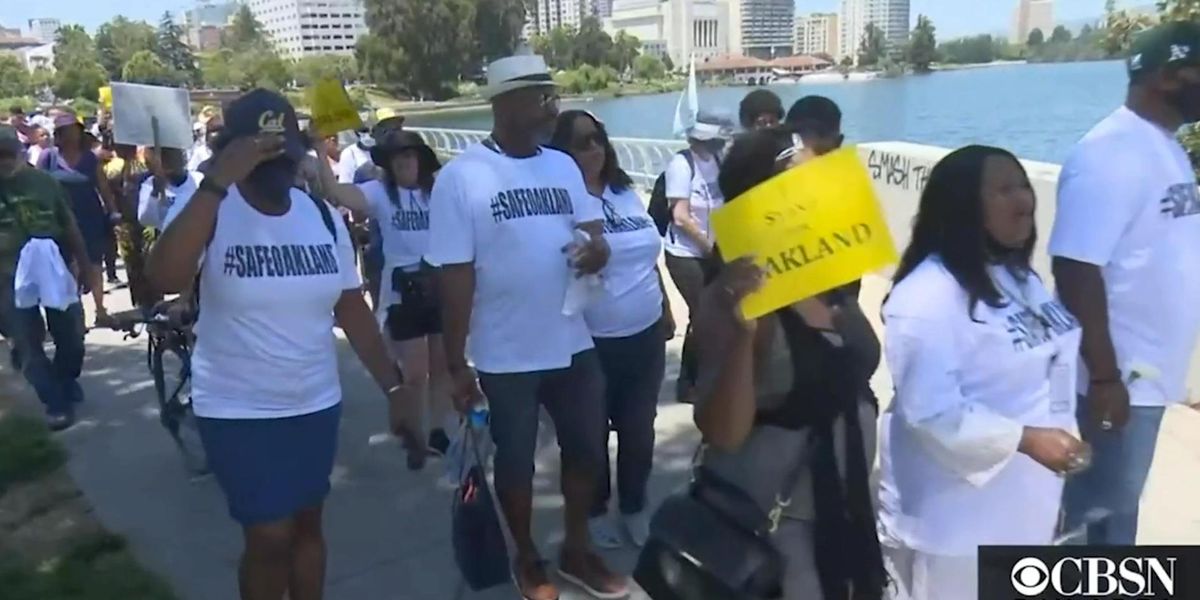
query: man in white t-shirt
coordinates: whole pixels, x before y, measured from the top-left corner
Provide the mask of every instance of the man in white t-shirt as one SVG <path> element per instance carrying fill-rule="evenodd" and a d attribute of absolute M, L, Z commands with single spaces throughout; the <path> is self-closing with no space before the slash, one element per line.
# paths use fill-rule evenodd
<path fill-rule="evenodd" d="M 665 237 L 664 249 L 666 266 L 690 313 L 694 312 L 711 266 L 715 235 L 711 226 L 711 213 L 722 206 L 725 200 L 718 183 L 720 168 L 720 155 L 726 142 L 727 125 L 718 117 L 701 113 L 687 134 L 689 147 L 672 158 L 665 173 L 665 191 L 672 215 Z M 690 402 L 697 378 L 695 357 L 693 353 L 689 326 L 685 339 L 680 375 L 675 388 L 679 402 Z"/>
<path fill-rule="evenodd" d="M 1183 124 L 1200 122 L 1200 24 L 1170 22 L 1138 36 L 1129 63 L 1130 83 L 1126 103 L 1085 135 L 1065 164 L 1059 181 L 1058 210 L 1050 247 L 1059 294 L 1083 326 L 1079 419 L 1084 439 L 1094 447 L 1093 468 L 1068 481 L 1064 499 L 1066 533 L 1086 535 L 1087 544 L 1130 545 L 1137 541 L 1138 504 L 1154 455 L 1159 429 L 1166 407 L 1184 401 L 1190 360 L 1200 331 L 1200 196 L 1190 159 L 1174 135 Z"/>
<path fill-rule="evenodd" d="M 444 342 L 459 410 L 469 410 L 478 397 L 472 361 L 489 404 L 492 434 L 496 443 L 495 488 L 516 547 L 514 577 L 525 599 L 555 600 L 560 594 L 549 578 L 531 535 L 534 463 L 540 404 L 554 420 L 562 455 L 565 532 L 558 569 L 564 579 L 601 598 L 624 597 L 628 590 L 626 579 L 613 573 L 592 549 L 586 524 L 606 453 L 607 414 L 603 394 L 603 377 L 587 325 L 580 313 L 563 314 L 568 287 L 582 273 L 597 273 L 608 260 L 608 248 L 602 237 L 603 205 L 588 194 L 579 168 L 567 154 L 540 145 L 548 137 L 558 111 L 558 96 L 543 58 L 529 54 L 500 59 L 489 66 L 485 96 L 491 99 L 495 124 L 490 138 L 470 147 L 441 170 L 431 196 L 428 263 L 441 266 L 438 277 L 443 309 Z"/>

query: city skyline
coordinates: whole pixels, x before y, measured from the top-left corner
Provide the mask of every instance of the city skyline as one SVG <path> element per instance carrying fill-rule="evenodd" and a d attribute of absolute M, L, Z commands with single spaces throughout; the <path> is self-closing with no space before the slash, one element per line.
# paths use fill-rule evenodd
<path fill-rule="evenodd" d="M 119 15 L 156 24 L 164 12 L 172 12 L 182 21 L 182 13 L 197 4 L 186 0 L 141 0 L 140 2 L 120 5 L 120 10 L 114 10 L 112 4 L 85 0 L 60 0 L 54 3 L 41 4 L 25 2 L 0 2 L 0 26 L 26 30 L 28 19 L 55 18 L 66 24 L 80 24 L 92 32 L 101 24 Z M 926 0 L 911 0 L 911 15 L 914 20 L 919 13 L 930 16 L 938 30 L 939 40 L 973 34 L 1006 32 L 1012 29 L 1013 14 L 1019 0 Z M 1104 9 L 1104 0 L 1055 0 L 1055 14 L 1060 23 L 1101 16 Z M 838 12 L 841 0 L 796 0 L 796 15 Z M 1154 0 L 1118 0 L 1118 7 L 1129 8 L 1152 4 Z"/>

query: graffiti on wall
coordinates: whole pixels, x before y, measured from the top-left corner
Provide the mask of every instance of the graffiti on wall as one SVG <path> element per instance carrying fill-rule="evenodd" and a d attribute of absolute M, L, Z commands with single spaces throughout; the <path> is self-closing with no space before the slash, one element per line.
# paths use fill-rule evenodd
<path fill-rule="evenodd" d="M 867 164 L 872 179 L 885 185 L 919 193 L 923 190 L 927 182 L 932 165 L 928 161 L 917 160 L 902 154 L 872 149 L 869 154 Z"/>

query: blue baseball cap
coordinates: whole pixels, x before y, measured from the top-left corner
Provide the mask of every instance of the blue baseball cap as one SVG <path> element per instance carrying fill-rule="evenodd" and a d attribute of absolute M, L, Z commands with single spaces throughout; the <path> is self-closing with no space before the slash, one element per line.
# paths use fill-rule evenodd
<path fill-rule="evenodd" d="M 285 97 L 275 92 L 260 88 L 250 91 L 235 99 L 223 109 L 224 127 L 214 145 L 218 151 L 234 139 L 267 133 L 281 135 L 284 139 L 284 155 L 297 163 L 303 160 L 307 152 L 307 146 L 300 130 L 295 109 Z"/>

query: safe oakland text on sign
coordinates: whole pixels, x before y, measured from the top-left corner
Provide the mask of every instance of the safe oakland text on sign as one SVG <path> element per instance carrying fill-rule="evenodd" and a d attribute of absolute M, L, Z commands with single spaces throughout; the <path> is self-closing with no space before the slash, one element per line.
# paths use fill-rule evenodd
<path fill-rule="evenodd" d="M 897 254 L 871 181 L 854 148 L 845 148 L 790 169 L 745 193 L 714 213 L 712 223 L 721 254 L 727 260 L 751 255 L 767 274 L 763 288 L 745 299 L 741 308 L 746 318 L 757 318 L 803 299 L 859 279 L 863 274 L 877 270 L 896 262 Z"/>

